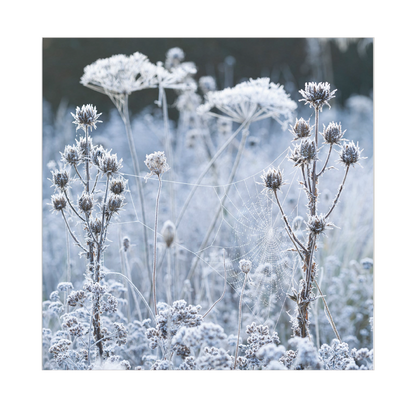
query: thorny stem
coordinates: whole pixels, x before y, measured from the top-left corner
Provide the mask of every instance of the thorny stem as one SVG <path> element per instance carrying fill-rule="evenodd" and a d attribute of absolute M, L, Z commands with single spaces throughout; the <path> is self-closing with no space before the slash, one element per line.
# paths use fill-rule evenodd
<path fill-rule="evenodd" d="M 69 205 L 74 213 L 84 222 L 85 222 L 85 219 L 81 217 L 81 216 L 76 210 L 73 206 L 67 194 L 67 192 L 68 191 L 64 190 L 64 194 Z"/>
<path fill-rule="evenodd" d="M 324 165 L 322 169 L 316 176 L 318 177 L 323 173 L 324 173 L 325 170 L 329 160 L 333 145 L 331 143 L 330 146 L 326 160 Z"/>
<path fill-rule="evenodd" d="M 239 311 L 238 330 L 237 343 L 235 355 L 234 368 L 235 369 L 237 365 L 238 351 L 239 347 L 239 343 L 241 326 L 241 321 L 242 303 L 243 295 L 245 287 L 247 281 L 248 273 L 245 273 L 245 277 L 240 296 L 239 307 Z"/>
<path fill-rule="evenodd" d="M 84 252 L 88 253 L 88 250 L 84 248 L 81 244 L 77 239 L 73 233 L 68 223 L 65 215 L 62 209 L 61 212 L 68 230 L 70 234 L 74 240 L 77 246 L 78 245 Z"/>
<path fill-rule="evenodd" d="M 87 184 L 82 177 L 77 168 L 75 164 L 74 167 L 74 168 L 80 179 L 84 186 L 87 186 Z"/>
<path fill-rule="evenodd" d="M 335 200 L 334 198 L 333 204 L 329 211 L 328 212 L 325 216 L 325 219 L 327 219 L 335 207 L 339 199 L 341 192 L 342 192 L 349 169 L 349 166 L 347 166 L 343 180 L 340 186 L 337 194 Z"/>
<path fill-rule="evenodd" d="M 156 200 L 155 215 L 154 238 L 154 247 L 153 270 L 152 280 L 153 292 L 153 298 L 155 313 L 156 316 L 157 314 L 156 291 L 156 273 L 157 251 L 157 235 L 158 217 L 158 213 L 160 196 L 162 184 L 161 178 L 159 174 L 158 175 L 159 184 L 158 191 Z"/>

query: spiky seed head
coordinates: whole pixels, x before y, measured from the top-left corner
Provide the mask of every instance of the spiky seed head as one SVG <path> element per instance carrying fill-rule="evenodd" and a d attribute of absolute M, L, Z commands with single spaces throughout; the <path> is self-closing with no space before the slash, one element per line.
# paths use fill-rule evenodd
<path fill-rule="evenodd" d="M 117 214 L 124 205 L 124 196 L 115 194 L 111 194 L 107 204 L 107 212 L 111 214 Z"/>
<path fill-rule="evenodd" d="M 250 271 L 252 267 L 252 263 L 251 261 L 246 259 L 242 259 L 241 261 L 240 259 L 239 265 L 240 269 L 243 273 L 248 274 Z"/>
<path fill-rule="evenodd" d="M 62 161 L 63 161 L 67 164 L 73 166 L 77 166 L 82 160 L 82 155 L 79 150 L 78 146 L 74 145 L 73 146 L 67 145 L 65 148 L 63 154 L 61 151 Z"/>
<path fill-rule="evenodd" d="M 91 154 L 93 150 L 93 146 L 91 136 L 90 138 L 89 136 L 87 141 L 86 137 L 82 137 L 78 142 L 77 140 L 77 144 L 79 151 L 80 155 L 85 159 L 86 156 L 91 157 Z"/>
<path fill-rule="evenodd" d="M 362 149 L 359 149 L 358 142 L 356 146 L 353 142 L 347 142 L 349 143 L 344 143 L 339 153 L 340 158 L 338 161 L 344 164 L 348 167 L 357 163 L 358 163 L 360 159 L 362 159 L 361 155 Z"/>
<path fill-rule="evenodd" d="M 261 177 L 263 180 L 263 184 L 265 188 L 270 190 L 274 192 L 277 190 L 280 190 L 281 185 L 284 185 L 283 180 L 283 175 L 281 169 L 269 168 L 268 172 L 263 172 L 263 174 Z"/>
<path fill-rule="evenodd" d="M 58 193 L 51 196 L 52 205 L 53 209 L 57 211 L 61 211 L 65 209 L 66 208 L 67 202 L 65 195 L 62 193 Z"/>
<path fill-rule="evenodd" d="M 90 227 L 92 232 L 96 235 L 100 234 L 101 233 L 102 225 L 101 219 L 98 217 L 95 218 L 90 220 Z"/>
<path fill-rule="evenodd" d="M 121 177 L 117 178 L 114 178 L 110 181 L 109 188 L 111 192 L 118 195 L 123 193 L 125 191 L 126 187 L 127 181 L 125 180 Z"/>
<path fill-rule="evenodd" d="M 94 205 L 93 200 L 93 196 L 88 193 L 84 191 L 78 200 L 78 205 L 82 212 L 88 213 L 92 210 Z"/>
<path fill-rule="evenodd" d="M 342 131 L 341 123 L 338 124 L 334 122 L 331 122 L 327 127 L 323 126 L 323 131 L 322 135 L 324 140 L 327 144 L 334 145 L 334 144 L 339 145 L 341 140 L 345 140 L 343 136 L 346 130 Z"/>
<path fill-rule="evenodd" d="M 306 224 L 309 231 L 316 235 L 318 235 L 322 233 L 327 229 L 333 229 L 329 227 L 333 226 L 333 224 L 326 221 L 325 217 L 323 214 L 319 215 L 309 216 L 308 221 Z"/>
<path fill-rule="evenodd" d="M 294 140 L 302 139 L 304 138 L 308 138 L 311 136 L 312 130 L 309 124 L 309 121 L 305 121 L 302 117 L 299 121 L 296 117 L 296 121 L 294 126 L 291 126 L 291 128 L 290 132 L 295 136 Z"/>
<path fill-rule="evenodd" d="M 335 93 L 337 90 L 330 91 L 330 84 L 327 82 L 322 82 L 318 83 L 310 82 L 305 84 L 305 89 L 299 91 L 303 98 L 298 101 L 305 101 L 305 105 L 308 104 L 312 107 L 321 111 L 323 106 L 326 105 L 330 106 L 328 102 L 331 99 L 335 97 Z"/>
<path fill-rule="evenodd" d="M 69 182 L 69 175 L 67 171 L 65 170 L 61 170 L 59 171 L 57 170 L 52 172 L 52 182 L 54 186 L 58 189 L 64 190 L 67 189 Z"/>
<path fill-rule="evenodd" d="M 175 225 L 172 221 L 168 220 L 164 223 L 161 232 L 164 240 L 168 248 L 170 247 L 174 240 L 176 235 L 176 229 Z"/>
<path fill-rule="evenodd" d="M 146 156 L 145 164 L 149 168 L 150 172 L 146 175 L 145 180 L 146 180 L 153 175 L 159 176 L 168 171 L 170 168 L 167 162 L 164 152 L 155 152 L 151 154 Z"/>
<path fill-rule="evenodd" d="M 304 162 L 309 164 L 310 163 L 316 160 L 318 160 L 316 147 L 314 141 L 309 139 L 303 139 L 300 144 L 300 155 Z"/>
<path fill-rule="evenodd" d="M 102 156 L 105 152 L 105 150 L 102 145 L 98 145 L 100 146 L 95 146 L 92 151 L 91 159 L 93 164 L 98 167 L 99 167 L 99 161 Z"/>
<path fill-rule="evenodd" d="M 81 107 L 82 108 L 76 107 L 76 111 L 75 116 L 72 112 L 71 114 L 74 118 L 73 123 L 77 125 L 77 130 L 81 128 L 85 131 L 89 128 L 92 130 L 92 128 L 96 129 L 96 123 L 101 122 L 98 118 L 103 113 L 97 114 L 96 108 L 90 104 L 88 104 Z"/>
<path fill-rule="evenodd" d="M 123 238 L 123 249 L 126 253 L 127 252 L 130 246 L 130 241 L 129 236 L 128 238 L 127 236 Z"/>
<path fill-rule="evenodd" d="M 99 169 L 105 174 L 114 174 L 118 172 L 122 167 L 122 160 L 121 158 L 118 162 L 117 154 L 113 154 L 112 155 L 110 151 L 105 151 L 101 156 L 99 159 Z"/>

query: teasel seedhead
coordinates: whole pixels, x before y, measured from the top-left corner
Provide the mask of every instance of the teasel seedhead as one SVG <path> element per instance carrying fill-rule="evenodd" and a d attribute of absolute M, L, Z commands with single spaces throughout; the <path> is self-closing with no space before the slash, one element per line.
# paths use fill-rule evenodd
<path fill-rule="evenodd" d="M 240 259 L 239 265 L 240 269 L 243 273 L 248 274 L 250 271 L 252 267 L 252 263 L 251 261 L 246 259 L 242 259 L 241 261 Z"/>
<path fill-rule="evenodd" d="M 126 253 L 130 247 L 130 241 L 129 236 L 128 238 L 127 236 L 123 238 L 123 244 L 122 242 L 123 247 L 123 249 Z"/>
<path fill-rule="evenodd" d="M 150 172 L 146 175 L 145 180 L 146 180 L 153 175 L 159 176 L 166 172 L 170 169 L 169 165 L 167 163 L 165 155 L 163 151 L 161 152 L 155 152 L 151 154 L 146 156 L 145 164 L 149 168 Z"/>
<path fill-rule="evenodd" d="M 61 170 L 59 171 L 57 170 L 52 172 L 52 182 L 54 186 L 58 189 L 62 190 L 62 191 L 67 189 L 70 180 L 68 172 L 65 170 Z"/>
<path fill-rule="evenodd" d="M 362 149 L 359 149 L 358 142 L 356 146 L 353 142 L 349 142 L 343 144 L 339 153 L 340 159 L 337 161 L 346 165 L 347 167 L 352 166 L 360 161 L 360 159 L 364 159 L 361 156 Z"/>
<path fill-rule="evenodd" d="M 273 168 L 269 168 L 268 172 L 263 171 L 263 176 L 262 174 L 261 179 L 263 179 L 263 184 L 266 190 L 270 190 L 274 192 L 276 192 L 276 190 L 280 190 L 281 186 L 286 184 L 283 181 L 283 174 L 281 170 Z"/>
<path fill-rule="evenodd" d="M 323 133 L 321 133 L 325 142 L 326 143 L 332 145 L 337 144 L 335 145 L 340 145 L 340 141 L 346 139 L 343 139 L 343 136 L 346 131 L 346 130 L 342 131 L 341 124 L 341 123 L 338 124 L 334 122 L 331 122 L 326 128 L 324 124 L 323 126 Z"/>
<path fill-rule="evenodd" d="M 307 227 L 307 229 L 316 235 L 322 234 L 326 234 L 323 232 L 328 229 L 329 230 L 333 228 L 329 228 L 335 225 L 326 221 L 324 214 L 320 214 L 320 215 L 309 216 L 307 224 L 305 221 L 305 223 Z"/>
<path fill-rule="evenodd" d="M 65 209 L 66 208 L 67 202 L 65 195 L 62 193 L 58 193 L 51 196 L 52 205 L 53 209 L 57 211 L 61 211 Z"/>
<path fill-rule="evenodd" d="M 99 168 L 103 173 L 108 174 L 113 174 L 118 172 L 122 167 L 122 160 L 121 158 L 118 162 L 117 154 L 113 154 L 112 155 L 110 151 L 105 151 L 98 160 L 99 160 Z"/>
<path fill-rule="evenodd" d="M 93 150 L 92 151 L 91 160 L 94 165 L 98 167 L 99 167 L 99 163 L 100 159 L 105 152 L 105 150 L 102 145 L 98 145 L 100 146 L 94 146 Z"/>
<path fill-rule="evenodd" d="M 90 104 L 88 104 L 81 107 L 82 108 L 76 107 L 76 114 L 71 113 L 75 120 L 72 122 L 77 125 L 77 130 L 81 128 L 85 131 L 89 128 L 92 130 L 92 128 L 96 129 L 96 123 L 103 122 L 98 119 L 102 113 L 97 114 L 96 108 Z"/>
<path fill-rule="evenodd" d="M 122 178 L 121 176 L 118 178 L 112 178 L 109 185 L 109 188 L 112 193 L 119 195 L 123 193 L 126 189 L 126 187 L 127 181 Z"/>
<path fill-rule="evenodd" d="M 173 242 L 175 238 L 176 233 L 176 229 L 175 225 L 172 221 L 168 220 L 163 224 L 163 226 L 161 232 L 162 235 L 167 247 L 169 248 Z"/>
<path fill-rule="evenodd" d="M 309 164 L 314 161 L 318 160 L 316 147 L 314 141 L 310 139 L 302 139 L 302 141 L 293 148 L 291 155 L 290 153 L 289 159 L 295 163 L 295 167 L 303 164 Z"/>
<path fill-rule="evenodd" d="M 93 146 L 91 136 L 90 138 L 89 136 L 87 141 L 86 137 L 81 137 L 79 141 L 77 141 L 76 140 L 79 151 L 79 153 L 84 160 L 87 154 L 87 152 L 90 159 L 93 150 Z"/>
<path fill-rule="evenodd" d="M 78 205 L 82 212 L 88 213 L 92 210 L 94 205 L 93 200 L 93 196 L 88 193 L 84 191 L 78 200 Z"/>
<path fill-rule="evenodd" d="M 96 235 L 98 235 L 101 233 L 102 227 L 102 222 L 100 218 L 99 217 L 95 217 L 95 218 L 90 220 L 90 228 L 92 232 Z"/>
<path fill-rule="evenodd" d="M 299 121 L 296 117 L 296 121 L 294 126 L 290 125 L 291 129 L 290 132 L 295 136 L 294 140 L 296 140 L 310 137 L 312 133 L 312 130 L 310 126 L 309 121 L 305 121 L 302 117 Z"/>
<path fill-rule="evenodd" d="M 305 90 L 299 90 L 299 92 L 303 98 L 298 101 L 305 101 L 305 105 L 309 104 L 311 108 L 313 107 L 321 111 L 324 105 L 330 106 L 328 102 L 331 99 L 335 97 L 335 93 L 337 90 L 330 91 L 330 84 L 327 82 L 321 83 L 310 82 L 305 84 Z"/>
<path fill-rule="evenodd" d="M 107 213 L 112 214 L 117 214 L 124 206 L 125 205 L 124 200 L 124 196 L 115 194 L 111 194 L 109 199 L 107 203 Z"/>
<path fill-rule="evenodd" d="M 73 146 L 67 145 L 65 148 L 63 154 L 61 151 L 61 157 L 62 161 L 66 163 L 67 165 L 76 166 L 82 161 L 82 154 L 81 154 L 78 146 L 74 145 Z"/>

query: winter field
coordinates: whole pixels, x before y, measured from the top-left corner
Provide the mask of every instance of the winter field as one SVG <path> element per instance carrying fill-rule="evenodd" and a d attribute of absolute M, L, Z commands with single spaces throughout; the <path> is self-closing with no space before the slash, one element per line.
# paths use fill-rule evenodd
<path fill-rule="evenodd" d="M 47 370 L 374 370 L 373 323 L 373 97 L 353 94 L 341 106 L 337 101 L 337 86 L 328 84 L 325 79 L 312 79 L 298 89 L 263 77 L 232 83 L 233 60 L 224 63 L 229 84 L 213 76 L 199 76 L 197 67 L 186 59 L 186 51 L 173 47 L 155 64 L 142 54 L 106 56 L 81 70 L 79 88 L 89 88 L 90 100 L 70 109 L 63 100 L 56 113 L 47 101 L 43 102 L 43 200 L 42 369 Z M 151 89 L 155 103 L 134 114 L 128 104 L 140 98 L 141 91 Z M 107 95 L 115 107 L 104 115 L 93 101 L 100 93 Z M 174 90 L 175 98 L 169 103 L 166 92 Z"/>

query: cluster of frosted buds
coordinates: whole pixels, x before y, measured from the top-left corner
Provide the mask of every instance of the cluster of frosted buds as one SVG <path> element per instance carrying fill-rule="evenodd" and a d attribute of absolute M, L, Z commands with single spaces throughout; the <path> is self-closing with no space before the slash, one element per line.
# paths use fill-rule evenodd
<path fill-rule="evenodd" d="M 68 291 L 73 290 L 73 284 L 70 282 L 60 282 L 57 287 L 58 291 L 61 292 L 70 292 Z"/>
<path fill-rule="evenodd" d="M 99 235 L 101 232 L 102 226 L 102 222 L 100 218 L 98 217 L 95 218 L 90 220 L 90 228 L 92 232 L 96 235 Z"/>
<path fill-rule="evenodd" d="M 309 139 L 302 139 L 301 143 L 296 145 L 292 151 L 291 155 L 289 157 L 295 164 L 297 166 L 304 164 L 309 164 L 314 161 L 318 160 L 316 147 L 314 141 Z"/>
<path fill-rule="evenodd" d="M 96 166 L 99 167 L 99 163 L 100 159 L 105 152 L 105 150 L 102 145 L 98 145 L 100 146 L 95 146 L 92 150 L 91 159 L 92 163 Z"/>
<path fill-rule="evenodd" d="M 246 259 L 242 259 L 241 261 L 240 259 L 239 265 L 240 269 L 243 273 L 248 274 L 250 271 L 252 267 L 252 263 L 251 261 Z"/>
<path fill-rule="evenodd" d="M 61 171 L 55 170 L 57 171 L 52 172 L 52 182 L 54 186 L 58 189 L 64 190 L 67 188 L 69 181 L 69 175 L 67 171 L 65 170 L 59 170 Z"/>
<path fill-rule="evenodd" d="M 126 344 L 127 340 L 128 331 L 122 323 L 116 323 L 116 322 L 112 325 L 114 325 L 116 331 L 116 335 L 115 336 L 117 345 L 121 346 L 122 345 Z"/>
<path fill-rule="evenodd" d="M 122 167 L 122 160 L 121 158 L 118 162 L 117 154 L 113 154 L 112 155 L 110 151 L 105 151 L 98 159 L 99 164 L 98 166 L 101 171 L 105 174 L 113 174 L 118 172 Z"/>
<path fill-rule="evenodd" d="M 77 125 L 77 130 L 80 128 L 86 131 L 89 127 L 92 131 L 92 128 L 96 129 L 96 123 L 101 122 L 98 118 L 103 113 L 97 114 L 96 107 L 91 105 L 92 104 L 88 104 L 81 107 L 82 108 L 76 107 L 76 114 L 71 113 L 75 120 L 72 122 Z"/>
<path fill-rule="evenodd" d="M 62 160 L 63 161 L 67 164 L 73 166 L 77 166 L 82 160 L 82 156 L 80 153 L 78 146 L 74 145 L 73 146 L 67 145 L 64 150 L 64 153 L 61 152 Z"/>
<path fill-rule="evenodd" d="M 327 223 L 325 218 L 323 214 L 319 215 L 315 215 L 308 218 L 308 223 L 306 223 L 307 227 L 309 231 L 316 235 L 323 233 L 327 229 L 332 229 L 328 227 L 330 227 L 334 225 L 331 223 Z"/>
<path fill-rule="evenodd" d="M 360 153 L 361 155 L 362 149 L 359 149 L 358 143 L 356 146 L 353 142 L 348 142 L 350 143 L 344 143 L 339 153 L 340 158 L 338 161 L 345 164 L 348 167 L 357 163 L 358 163 L 361 158 Z"/>
<path fill-rule="evenodd" d="M 326 128 L 324 124 L 324 126 L 322 135 L 324 140 L 327 144 L 334 145 L 334 144 L 339 145 L 341 140 L 345 140 L 343 136 L 346 130 L 342 131 L 341 124 L 336 124 L 338 123 L 331 122 Z"/>
<path fill-rule="evenodd" d="M 279 168 L 277 171 L 275 168 L 269 168 L 268 172 L 264 172 L 260 179 L 263 179 L 263 184 L 265 188 L 265 189 L 270 190 L 274 192 L 276 192 L 276 190 L 280 190 L 280 187 L 286 183 L 283 183 L 283 177 L 282 173 Z"/>
<path fill-rule="evenodd" d="M 121 177 L 117 178 L 112 178 L 111 182 L 110 180 L 109 188 L 111 192 L 118 195 L 123 193 L 125 191 L 126 187 L 127 181 L 125 180 Z"/>
<path fill-rule="evenodd" d="M 124 196 L 115 194 L 111 194 L 107 203 L 107 214 L 116 214 L 122 209 L 125 204 L 124 203 Z"/>
<path fill-rule="evenodd" d="M 145 164 L 151 172 L 146 175 L 145 180 L 146 180 L 153 175 L 159 176 L 168 171 L 170 168 L 167 162 L 164 152 L 155 152 L 146 156 Z"/>
<path fill-rule="evenodd" d="M 114 313 L 117 311 L 118 302 L 116 298 L 112 295 L 111 294 L 107 294 L 107 296 L 103 305 L 102 306 L 102 310 L 103 312 Z"/>
<path fill-rule="evenodd" d="M 211 76 L 202 76 L 199 80 L 199 86 L 203 93 L 205 94 L 211 91 L 215 91 L 216 89 L 216 83 L 215 79 Z"/>
<path fill-rule="evenodd" d="M 338 90 L 330 91 L 330 85 L 328 82 L 322 83 L 308 82 L 310 83 L 305 83 L 305 90 L 299 90 L 299 92 L 302 96 L 304 98 L 298 101 L 305 101 L 305 105 L 308 104 L 312 107 L 321 111 L 324 105 L 330 106 L 328 102 L 331 99 L 335 97 L 335 92 Z"/>
<path fill-rule="evenodd" d="M 93 208 L 93 197 L 88 192 L 84 191 L 78 200 L 78 205 L 82 212 L 89 213 Z"/>
<path fill-rule="evenodd" d="M 82 290 L 78 290 L 80 291 L 72 291 L 68 296 L 67 301 L 68 305 L 74 307 L 78 305 L 83 306 L 84 303 L 86 299 L 86 295 L 84 291 Z"/>
<path fill-rule="evenodd" d="M 174 48 L 169 49 L 166 54 L 165 69 L 170 69 L 178 67 L 185 57 L 185 53 L 182 49 L 178 47 L 174 47 Z"/>
<path fill-rule="evenodd" d="M 55 357 L 59 354 L 64 353 L 68 351 L 69 347 L 72 343 L 72 342 L 66 339 L 60 339 L 59 341 L 50 347 L 49 352 L 55 355 Z"/>
<path fill-rule="evenodd" d="M 296 121 L 294 126 L 291 126 L 291 128 L 290 132 L 295 136 L 294 140 L 302 139 L 304 138 L 308 138 L 311 136 L 312 130 L 310 126 L 309 121 L 308 122 L 301 118 L 298 120 L 296 117 Z"/>
<path fill-rule="evenodd" d="M 52 205 L 53 209 L 57 211 L 61 211 L 65 209 L 66 208 L 67 202 L 65 195 L 62 193 L 58 193 L 51 196 Z"/>
<path fill-rule="evenodd" d="M 167 247 L 169 248 L 173 242 L 176 234 L 176 229 L 175 225 L 172 221 L 168 220 L 164 223 L 164 224 L 162 228 L 161 233 L 165 242 Z"/>
<path fill-rule="evenodd" d="M 69 330 L 69 333 L 75 337 L 84 335 L 83 334 L 83 328 L 81 324 L 80 324 L 75 316 L 68 314 L 66 314 L 61 317 L 63 322 L 62 323 L 62 327 L 65 329 Z"/>

